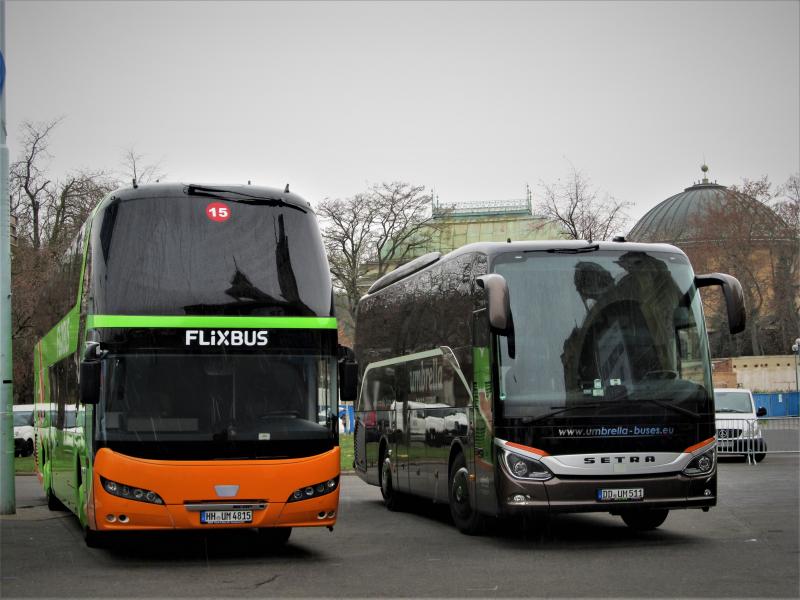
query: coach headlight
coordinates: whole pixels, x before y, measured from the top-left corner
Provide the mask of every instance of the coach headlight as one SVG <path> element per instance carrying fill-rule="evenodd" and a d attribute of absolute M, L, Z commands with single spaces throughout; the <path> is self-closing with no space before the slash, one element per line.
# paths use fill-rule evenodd
<path fill-rule="evenodd" d="M 554 476 L 546 466 L 539 461 L 523 457 L 504 449 L 503 453 L 506 466 L 509 472 L 516 479 L 543 481 L 548 480 Z"/>
<path fill-rule="evenodd" d="M 338 476 L 332 479 L 312 485 L 297 489 L 291 494 L 287 500 L 287 502 L 295 502 L 317 497 L 328 494 L 334 491 L 338 485 L 339 478 Z"/>
<path fill-rule="evenodd" d="M 692 459 L 683 471 L 684 474 L 690 476 L 700 476 L 709 474 L 713 470 L 715 463 L 715 457 L 716 449 L 712 447 L 712 449 L 697 456 Z"/>
<path fill-rule="evenodd" d="M 152 491 L 123 484 L 107 479 L 101 476 L 100 480 L 103 487 L 106 492 L 112 495 L 123 498 L 136 501 L 155 504 L 164 504 L 163 500 L 159 495 Z"/>

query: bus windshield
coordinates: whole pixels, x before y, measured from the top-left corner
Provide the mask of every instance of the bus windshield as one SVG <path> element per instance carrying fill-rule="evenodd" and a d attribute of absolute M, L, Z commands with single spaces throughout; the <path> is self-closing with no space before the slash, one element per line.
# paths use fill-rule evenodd
<path fill-rule="evenodd" d="M 316 355 L 275 355 L 253 354 L 189 355 L 187 354 L 114 354 L 105 361 L 103 410 L 99 411 L 98 438 L 113 448 L 120 442 L 136 442 L 142 449 L 129 448 L 135 456 L 148 451 L 146 442 L 158 442 L 163 457 L 170 447 L 180 456 L 188 458 L 186 442 L 206 457 L 225 458 L 232 452 L 245 452 L 250 457 L 286 454 L 284 450 L 296 441 L 315 447 L 314 440 L 333 442 L 336 434 L 336 367 L 334 358 Z"/>
<path fill-rule="evenodd" d="M 95 313 L 102 314 L 297 316 L 331 316 L 332 291 L 327 261 L 313 213 L 291 208 L 230 201 L 225 202 L 227 220 L 220 222 L 212 220 L 206 214 L 211 201 L 204 197 L 174 196 L 170 197 L 147 197 L 113 203 L 105 209 L 99 226 L 94 228 L 95 250 L 92 257 Z"/>
<path fill-rule="evenodd" d="M 711 386 L 701 302 L 687 258 L 677 253 L 632 251 L 620 252 L 598 250 L 584 253 L 527 252 L 503 254 L 495 260 L 494 271 L 504 276 L 509 285 L 514 332 L 512 338 L 499 338 L 500 399 L 504 416 L 560 419 L 620 415 L 671 415 L 684 421 L 711 412 Z"/>

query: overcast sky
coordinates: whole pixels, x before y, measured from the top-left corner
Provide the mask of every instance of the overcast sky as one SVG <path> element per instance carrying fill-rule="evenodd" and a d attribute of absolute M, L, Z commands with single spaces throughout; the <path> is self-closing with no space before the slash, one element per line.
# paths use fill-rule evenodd
<path fill-rule="evenodd" d="M 583 170 L 602 191 L 634 204 L 632 218 L 699 179 L 703 156 L 710 167 L 709 177 L 726 184 L 765 175 L 778 184 L 800 169 L 800 6 L 799 2 L 439 3 L 407 3 L 29 2 L 7 2 L 7 120 L 12 161 L 17 156 L 19 123 L 67 116 L 53 135 L 51 168 L 57 174 L 78 167 L 119 169 L 123 149 L 132 146 L 152 160 L 161 159 L 170 180 L 285 185 L 311 201 L 351 195 L 380 180 L 404 180 L 434 188 L 443 202 L 523 198 L 526 183 L 552 182 L 574 166 Z"/>

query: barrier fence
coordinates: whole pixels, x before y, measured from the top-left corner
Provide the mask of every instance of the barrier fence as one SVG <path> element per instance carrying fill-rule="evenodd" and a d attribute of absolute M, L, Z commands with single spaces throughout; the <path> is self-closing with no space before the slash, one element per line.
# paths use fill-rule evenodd
<path fill-rule="evenodd" d="M 770 454 L 789 453 L 800 453 L 800 417 L 774 417 L 755 419 L 716 419 L 717 439 L 717 451 L 719 456 L 744 456 L 748 463 L 755 464 L 762 461 Z"/>

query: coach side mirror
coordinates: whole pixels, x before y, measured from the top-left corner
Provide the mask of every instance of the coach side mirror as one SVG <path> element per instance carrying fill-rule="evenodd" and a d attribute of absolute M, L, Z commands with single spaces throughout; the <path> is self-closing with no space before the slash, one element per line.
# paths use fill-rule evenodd
<path fill-rule="evenodd" d="M 757 409 L 756 416 L 759 417 L 763 417 L 767 415 L 767 408 L 762 406 Z"/>
<path fill-rule="evenodd" d="M 95 405 L 99 403 L 100 389 L 100 382 L 101 362 L 97 359 L 93 360 L 85 360 L 80 363 L 80 392 L 81 402 L 86 405 Z"/>
<path fill-rule="evenodd" d="M 343 346 L 339 346 L 338 351 L 339 358 L 338 363 L 339 386 L 340 400 L 345 401 L 355 401 L 357 395 L 358 373 L 358 365 L 355 360 L 355 356 L 351 348 Z"/>
<path fill-rule="evenodd" d="M 510 298 L 508 286 L 504 276 L 497 274 L 488 274 L 480 276 L 476 279 L 478 285 L 486 291 L 488 302 L 488 307 L 489 323 L 492 330 L 496 333 L 507 336 L 511 334 L 513 329 L 510 305 Z"/>
<path fill-rule="evenodd" d="M 729 329 L 731 334 L 736 334 L 744 331 L 746 324 L 746 317 L 742 287 L 738 279 L 730 275 L 719 273 L 710 273 L 712 274 L 698 275 L 695 278 L 695 284 L 697 288 L 712 286 L 721 286 L 725 299 L 729 324 Z"/>

